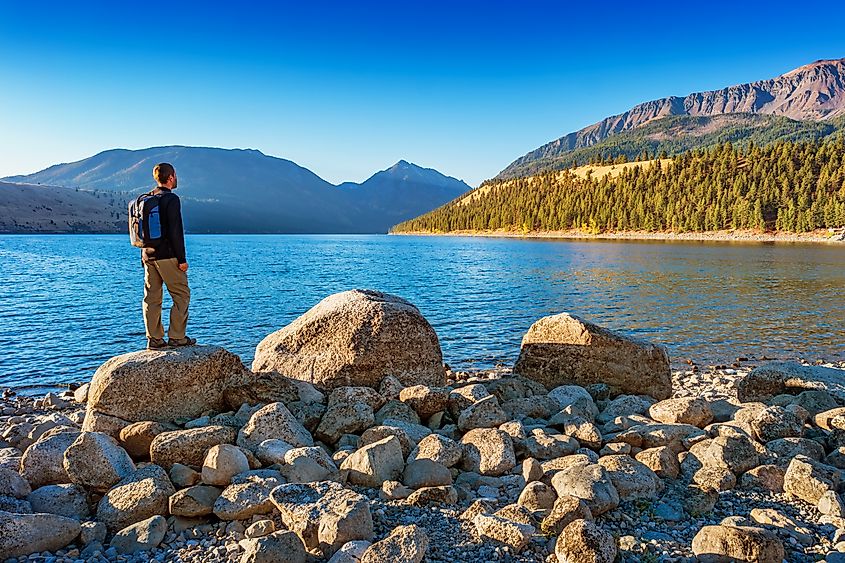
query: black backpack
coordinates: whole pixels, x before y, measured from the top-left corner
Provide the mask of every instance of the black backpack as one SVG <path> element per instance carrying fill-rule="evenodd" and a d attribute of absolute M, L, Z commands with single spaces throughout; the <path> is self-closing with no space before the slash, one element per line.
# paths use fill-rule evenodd
<path fill-rule="evenodd" d="M 160 214 L 161 194 L 145 193 L 128 203 L 129 231 L 130 241 L 133 246 L 143 248 L 156 247 L 164 238 Z"/>

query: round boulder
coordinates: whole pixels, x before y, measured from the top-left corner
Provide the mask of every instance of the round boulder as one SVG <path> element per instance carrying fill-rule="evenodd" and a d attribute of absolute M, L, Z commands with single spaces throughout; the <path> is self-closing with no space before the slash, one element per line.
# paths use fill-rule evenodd
<path fill-rule="evenodd" d="M 413 304 L 399 297 L 371 290 L 352 290 L 329 296 L 284 328 L 267 336 L 256 348 L 253 371 L 276 371 L 290 377 L 310 382 L 320 388 L 327 389 L 348 385 L 360 385 L 377 389 L 384 376 L 393 375 L 404 385 L 418 385 L 443 386 L 445 379 L 441 348 L 435 331 Z"/>
<path fill-rule="evenodd" d="M 588 322 L 568 313 L 561 314 L 545 317 L 535 322 L 523 337 L 520 354 L 514 368 L 515 373 L 539 382 L 551 389 L 567 384 L 586 386 L 598 383 L 607 384 L 613 394 L 627 393 L 648 395 L 657 399 L 668 399 L 673 392 L 668 354 L 665 347 L 625 336 Z"/>

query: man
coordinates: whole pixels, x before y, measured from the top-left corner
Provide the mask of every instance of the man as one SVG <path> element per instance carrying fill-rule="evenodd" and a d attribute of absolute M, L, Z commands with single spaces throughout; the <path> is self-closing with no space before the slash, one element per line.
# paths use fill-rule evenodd
<path fill-rule="evenodd" d="M 153 175 L 158 185 L 151 193 L 160 196 L 159 211 L 162 229 L 162 240 L 156 246 L 142 249 L 142 259 L 145 275 L 143 310 L 148 349 L 159 350 L 196 344 L 196 340 L 186 336 L 190 295 L 187 276 L 188 265 L 186 255 L 180 199 L 173 192 L 177 187 L 177 177 L 174 167 L 168 163 L 160 163 L 153 168 Z M 164 331 L 161 320 L 162 312 L 162 283 L 166 286 L 173 302 L 168 330 L 168 340 L 164 340 Z"/>

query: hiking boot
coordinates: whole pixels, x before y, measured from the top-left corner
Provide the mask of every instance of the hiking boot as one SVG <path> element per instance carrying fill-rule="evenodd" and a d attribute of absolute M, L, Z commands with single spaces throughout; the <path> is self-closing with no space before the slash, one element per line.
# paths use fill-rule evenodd
<path fill-rule="evenodd" d="M 185 338 L 181 339 L 169 339 L 168 342 L 169 346 L 174 347 L 179 347 L 192 346 L 196 344 L 198 340 L 186 336 Z"/>
<path fill-rule="evenodd" d="M 147 350 L 167 350 L 172 347 L 165 339 L 147 338 Z"/>

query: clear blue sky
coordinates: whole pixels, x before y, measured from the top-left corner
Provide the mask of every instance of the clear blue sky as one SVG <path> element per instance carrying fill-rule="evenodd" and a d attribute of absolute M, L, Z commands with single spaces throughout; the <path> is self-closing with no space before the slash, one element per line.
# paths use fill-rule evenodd
<path fill-rule="evenodd" d="M 174 144 L 250 148 L 293 160 L 330 181 L 359 181 L 403 158 L 477 185 L 532 148 L 645 100 L 769 78 L 816 59 L 845 57 L 845 2 L 810 5 L 755 2 L 693 3 L 683 2 L 445 1 L 232 3 L 221 7 L 209 3 L 31 2 L 0 0 L 0 176 L 33 172 L 54 163 L 75 161 L 113 147 L 134 148 Z"/>

